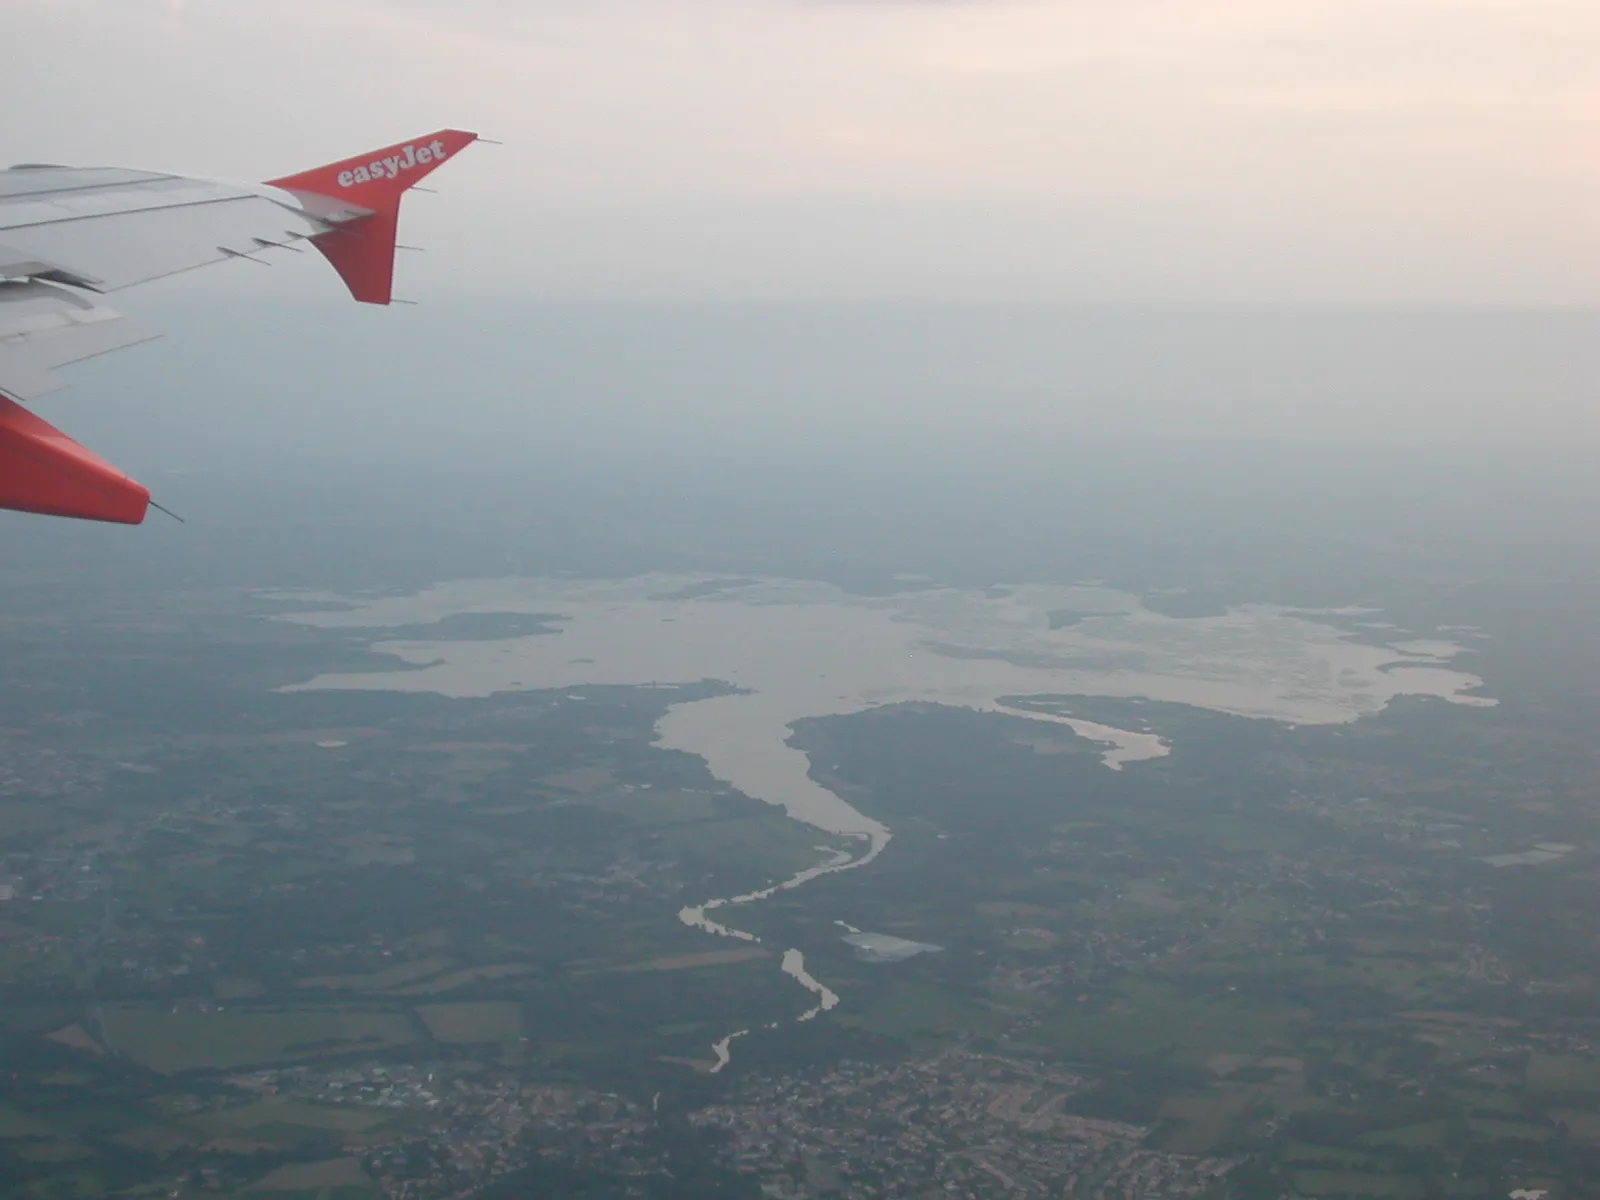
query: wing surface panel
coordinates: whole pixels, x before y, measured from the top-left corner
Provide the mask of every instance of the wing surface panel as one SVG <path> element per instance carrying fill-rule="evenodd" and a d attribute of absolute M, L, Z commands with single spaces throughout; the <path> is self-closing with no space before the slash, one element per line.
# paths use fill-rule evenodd
<path fill-rule="evenodd" d="M 48 190 L 33 186 L 0 194 L 0 238 L 12 257 L 55 265 L 75 282 L 98 291 L 112 291 L 235 257 L 257 254 L 266 246 L 309 238 L 333 228 L 334 222 L 308 213 L 289 197 L 275 199 L 272 190 L 136 172 L 53 170 L 4 171 L 1 175 L 52 176 L 57 184 Z"/>
<path fill-rule="evenodd" d="M 82 168 L 51 166 L 23 165 L 0 171 L 0 207 L 13 198 L 107 186 L 119 186 L 137 182 L 171 177 L 161 173 L 118 168 Z"/>

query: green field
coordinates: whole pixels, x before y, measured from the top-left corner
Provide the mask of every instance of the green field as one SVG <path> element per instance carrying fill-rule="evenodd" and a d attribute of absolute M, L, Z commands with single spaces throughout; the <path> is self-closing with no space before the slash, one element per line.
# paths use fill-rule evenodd
<path fill-rule="evenodd" d="M 377 972 L 308 977 L 296 981 L 296 987 L 306 989 L 365 991 L 377 991 L 415 982 L 438 974 L 454 965 L 449 958 L 435 957 L 416 961 L 397 964 Z"/>
<path fill-rule="evenodd" d="M 1257 1101 L 1258 1089 L 1239 1087 L 1217 1087 L 1206 1093 L 1173 1097 L 1161 1105 L 1161 1115 L 1169 1120 L 1182 1122 L 1182 1126 L 1165 1139 L 1163 1148 L 1177 1153 L 1190 1154 L 1203 1154 L 1209 1151 Z"/>
<path fill-rule="evenodd" d="M 1475 1133 L 1489 1140 L 1498 1141 L 1510 1140 L 1517 1141 L 1542 1142 L 1550 1140 L 1554 1135 L 1554 1131 L 1548 1127 L 1515 1121 L 1475 1118 L 1468 1121 L 1469 1128 Z"/>
<path fill-rule="evenodd" d="M 853 1013 L 840 1017 L 847 1023 L 885 1035 L 915 1041 L 966 1034 L 991 1034 L 999 1031 L 1001 1025 L 997 1018 L 936 987 L 911 983 L 893 985 L 878 996 L 866 1012 L 858 1016 Z"/>
<path fill-rule="evenodd" d="M 334 1190 L 378 1194 L 377 1186 L 355 1158 L 343 1158 L 315 1163 L 293 1164 L 279 1168 L 246 1189 L 246 1195 L 264 1194 L 307 1193 L 315 1195 Z"/>
<path fill-rule="evenodd" d="M 418 1035 L 404 1013 L 312 1010 L 263 1013 L 220 1012 L 206 1013 L 172 1013 L 163 1009 L 107 1008 L 104 1021 L 114 1050 L 163 1073 L 203 1069 L 221 1069 L 379 1049 L 414 1042 Z"/>
<path fill-rule="evenodd" d="M 57 1131 L 53 1126 L 27 1114 L 10 1107 L 0 1107 L 0 1140 L 21 1139 L 53 1136 Z"/>
<path fill-rule="evenodd" d="M 1292 1175 L 1297 1191 L 1309 1197 L 1419 1197 L 1427 1193 L 1423 1182 L 1414 1176 L 1394 1174 L 1379 1175 L 1356 1172 L 1324 1170 L 1295 1170 Z"/>
<path fill-rule="evenodd" d="M 507 1002 L 466 1002 L 418 1006 L 417 1013 L 438 1041 L 467 1044 L 511 1041 L 523 1036 L 522 1008 L 519 1004 Z"/>
<path fill-rule="evenodd" d="M 1525 1083 L 1530 1092 L 1554 1093 L 1571 1092 L 1600 1093 L 1600 1062 L 1591 1059 L 1535 1053 L 1529 1058 Z"/>
<path fill-rule="evenodd" d="M 80 1166 L 69 1170 L 52 1174 L 46 1181 L 41 1181 L 16 1194 L 40 1200 L 102 1200 L 109 1193 L 106 1179 L 91 1169 Z"/>
<path fill-rule="evenodd" d="M 1374 1155 L 1344 1148 L 1300 1142 L 1287 1144 L 1279 1153 L 1279 1161 L 1298 1166 L 1320 1167 L 1359 1171 L 1383 1167 L 1386 1161 Z"/>
<path fill-rule="evenodd" d="M 1550 1113 L 1552 1119 L 1566 1125 L 1571 1137 L 1579 1141 L 1600 1142 L 1600 1113 L 1571 1110 L 1555 1110 Z"/>
<path fill-rule="evenodd" d="M 272 1099 L 262 1102 L 190 1117 L 184 1123 L 214 1137 L 251 1137 L 263 1127 L 284 1125 L 340 1133 L 362 1133 L 391 1122 L 391 1115 L 379 1110 L 349 1106 L 318 1104 L 304 1101 Z"/>
<path fill-rule="evenodd" d="M 1363 1144 L 1378 1147 L 1415 1148 L 1443 1146 L 1447 1132 L 1447 1123 L 1441 1120 L 1365 1133 L 1360 1139 Z"/>
<path fill-rule="evenodd" d="M 480 982 L 513 978 L 532 973 L 537 969 L 532 965 L 524 963 L 509 963 L 459 970 L 419 983 L 388 989 L 388 994 L 398 996 L 438 994 Z"/>
<path fill-rule="evenodd" d="M 1233 1053 L 1259 1054 L 1286 1047 L 1285 1028 L 1297 1014 L 1293 1010 L 1261 1008 L 1190 993 L 1158 982 L 1132 981 L 1120 988 L 1114 1001 L 1093 1012 L 1080 1015 L 1070 1011 L 1043 1021 L 1034 1036 L 1052 1045 L 1066 1056 L 1101 1062 L 1159 1060 L 1192 1067 L 1204 1067 L 1216 1054 Z"/>

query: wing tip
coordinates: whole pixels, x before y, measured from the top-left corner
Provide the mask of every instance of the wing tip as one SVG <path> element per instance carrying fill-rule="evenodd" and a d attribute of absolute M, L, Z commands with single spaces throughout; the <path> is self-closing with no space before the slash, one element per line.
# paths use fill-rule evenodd
<path fill-rule="evenodd" d="M 323 208 L 331 201 L 343 211 L 364 210 L 363 215 L 341 222 L 329 232 L 313 236 L 312 241 L 337 270 L 357 302 L 388 306 L 392 301 L 393 270 L 400 198 L 451 158 L 481 138 L 473 131 L 442 129 L 400 143 L 292 175 L 268 181 L 269 185 L 299 194 L 308 207 Z"/>

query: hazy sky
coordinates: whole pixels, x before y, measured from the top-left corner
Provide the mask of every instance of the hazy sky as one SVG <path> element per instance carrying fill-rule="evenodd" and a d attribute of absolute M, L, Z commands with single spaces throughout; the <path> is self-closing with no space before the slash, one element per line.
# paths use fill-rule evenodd
<path fill-rule="evenodd" d="M 271 176 L 451 124 L 506 141 L 474 151 L 435 179 L 446 195 L 412 200 L 407 234 L 433 251 L 407 265 L 407 283 L 426 294 L 480 290 L 543 297 L 844 297 L 1595 302 L 1600 292 L 1600 5 L 1590 0 L 199 0 L 0 0 L 0 35 L 12 50 L 0 79 L 0 159 L 154 166 L 233 179 Z"/>

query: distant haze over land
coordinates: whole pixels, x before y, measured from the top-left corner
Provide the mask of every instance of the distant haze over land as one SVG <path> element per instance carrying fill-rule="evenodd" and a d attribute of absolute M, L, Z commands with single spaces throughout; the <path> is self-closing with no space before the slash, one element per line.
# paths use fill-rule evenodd
<path fill-rule="evenodd" d="M 119 301 L 168 333 L 160 342 L 73 369 L 74 388 L 50 398 L 40 410 L 142 477 L 275 457 L 289 470 L 299 463 L 509 465 L 621 454 L 687 461 L 869 451 L 891 462 L 958 447 L 1010 462 L 1046 444 L 1063 451 L 1106 440 L 1190 445 L 1202 459 L 1229 442 L 1320 446 L 1362 471 L 1364 456 L 1399 450 L 1424 462 L 1462 448 L 1545 456 L 1600 443 L 1600 310 L 1557 309 L 879 304 L 630 304 L 466 303 L 436 296 L 417 309 L 358 310 L 339 303 L 330 280 L 311 297 L 259 296 L 220 308 L 182 281 Z"/>

